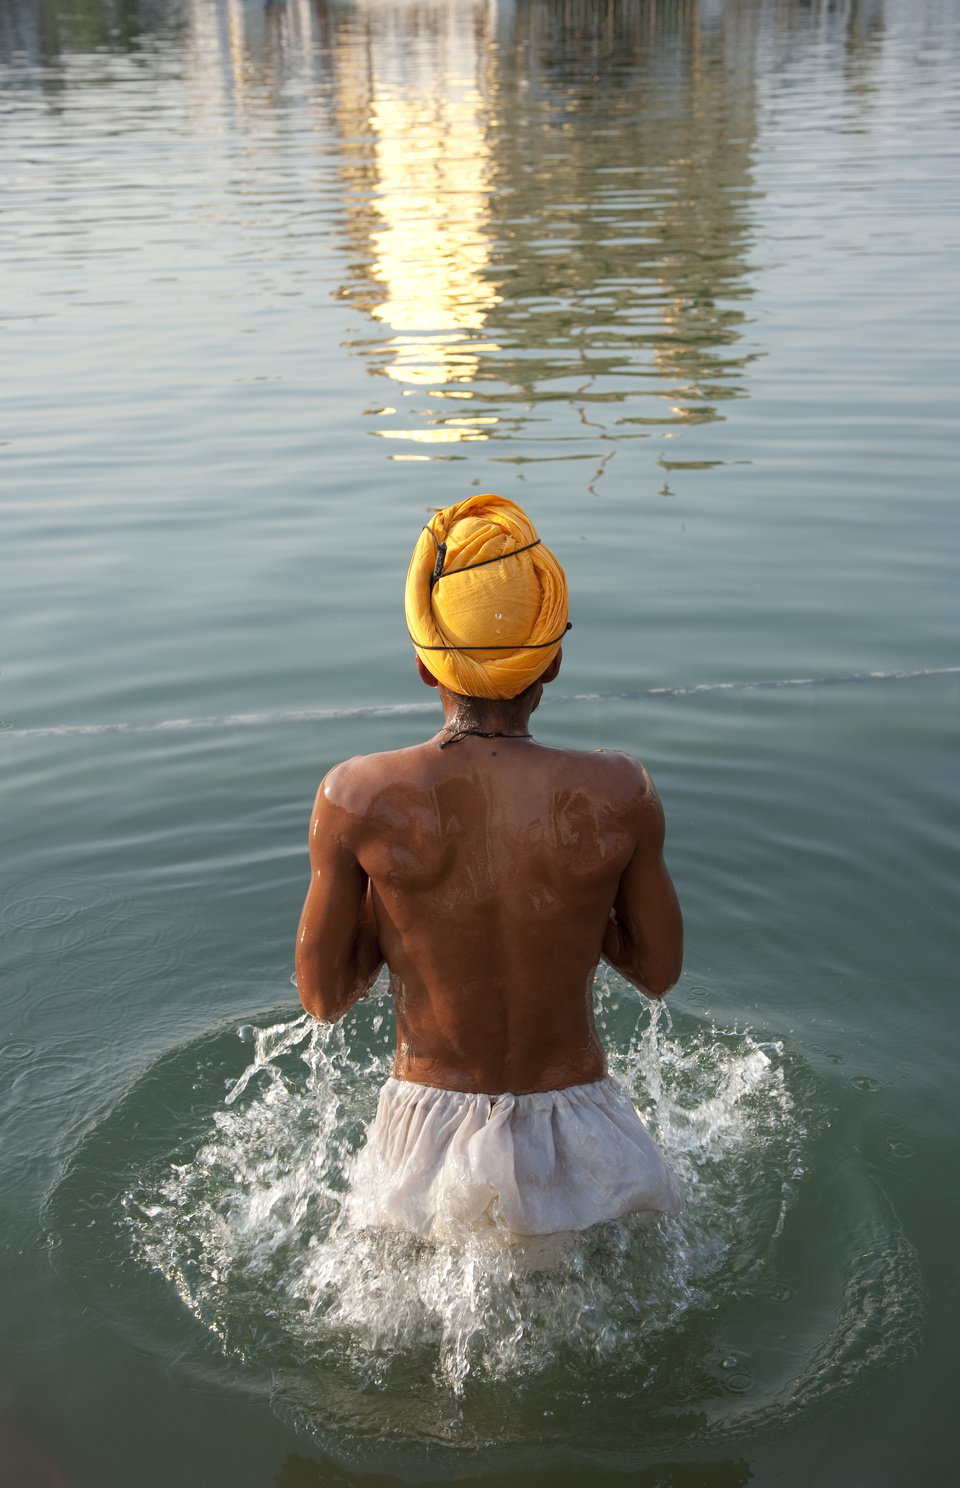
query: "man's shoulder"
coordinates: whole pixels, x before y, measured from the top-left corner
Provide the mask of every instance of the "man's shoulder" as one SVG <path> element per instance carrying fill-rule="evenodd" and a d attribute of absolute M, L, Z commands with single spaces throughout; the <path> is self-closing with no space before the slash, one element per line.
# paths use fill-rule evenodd
<path fill-rule="evenodd" d="M 614 807 L 623 811 L 634 807 L 640 809 L 647 803 L 657 802 L 656 791 L 650 776 L 644 765 L 627 751 L 608 749 L 599 749 L 594 751 L 558 750 L 556 764 L 561 777 L 569 780 L 570 784 L 579 783 L 602 793 Z"/>
<path fill-rule="evenodd" d="M 561 749 L 553 752 L 566 761 L 568 769 L 594 776 L 597 780 L 609 783 L 610 787 L 631 790 L 648 788 L 652 786 L 649 774 L 641 761 L 627 751 L 601 748 L 592 751 Z"/>
<path fill-rule="evenodd" d="M 355 814 L 364 814 L 374 796 L 393 783 L 408 780 L 417 770 L 416 758 L 422 746 L 354 756 L 332 767 L 320 784 L 317 799 L 318 806 L 322 802 Z"/>

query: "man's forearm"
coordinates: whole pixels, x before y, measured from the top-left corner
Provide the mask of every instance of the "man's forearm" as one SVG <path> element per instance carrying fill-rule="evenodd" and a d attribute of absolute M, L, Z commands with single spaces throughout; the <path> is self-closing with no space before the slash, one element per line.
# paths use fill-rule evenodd
<path fill-rule="evenodd" d="M 334 865 L 319 870 L 311 858 L 311 881 L 296 937 L 296 987 L 306 1010 L 322 1022 L 335 1022 L 371 989 L 384 962 L 369 878 L 357 862 L 343 870 Z"/>
<path fill-rule="evenodd" d="M 660 1000 L 676 981 L 678 976 L 670 976 L 666 968 L 650 965 L 629 924 L 617 913 L 616 909 L 611 909 L 601 948 L 602 957 L 632 985 L 654 1000 Z"/>
<path fill-rule="evenodd" d="M 376 979 L 383 962 L 372 906 L 368 893 L 364 900 L 351 946 L 344 957 L 331 959 L 323 937 L 312 939 L 302 923 L 297 945 L 296 964 L 297 987 L 304 1009 L 321 1021 L 334 1022 L 342 1018 L 355 1002 L 365 996 Z"/>

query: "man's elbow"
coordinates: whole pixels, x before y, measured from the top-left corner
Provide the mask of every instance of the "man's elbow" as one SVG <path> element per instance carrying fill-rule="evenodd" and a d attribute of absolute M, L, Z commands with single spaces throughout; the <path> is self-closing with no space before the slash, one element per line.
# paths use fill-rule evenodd
<path fill-rule="evenodd" d="M 341 1020 L 352 1005 L 352 1000 L 336 999 L 306 988 L 298 988 L 301 1003 L 305 1011 L 320 1023 L 331 1025 Z"/>
<path fill-rule="evenodd" d="M 301 1003 L 305 1011 L 317 1022 L 328 1025 L 336 1023 L 342 1015 L 334 1012 L 327 1008 L 325 1004 L 319 1002 L 315 999 L 301 995 Z"/>
<path fill-rule="evenodd" d="M 653 1000 L 660 1001 L 679 979 L 679 970 L 676 975 L 646 975 L 638 984 L 639 988 Z"/>
<path fill-rule="evenodd" d="M 342 990 L 330 984 L 332 979 L 318 977 L 308 966 L 300 962 L 296 969 L 296 985 L 301 1004 L 306 1012 L 319 1022 L 327 1024 L 334 1024 L 342 1018 L 352 1004 L 352 1000 L 339 995 Z"/>
<path fill-rule="evenodd" d="M 645 966 L 638 984 L 641 990 L 657 1001 L 661 1000 L 678 981 L 682 970 L 682 947 L 669 961 L 663 960 L 654 965 Z"/>

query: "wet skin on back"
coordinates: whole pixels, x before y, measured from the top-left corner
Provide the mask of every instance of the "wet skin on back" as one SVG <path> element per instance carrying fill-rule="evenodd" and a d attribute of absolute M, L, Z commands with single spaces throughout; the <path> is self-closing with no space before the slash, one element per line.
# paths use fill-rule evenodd
<path fill-rule="evenodd" d="M 368 991 L 385 960 L 398 1021 L 394 1076 L 447 1089 L 495 1094 L 549 1090 L 602 1078 L 606 1064 L 593 1022 L 592 981 L 601 955 L 643 992 L 658 999 L 678 978 L 682 956 L 682 923 L 675 892 L 662 858 L 663 811 L 643 765 L 624 753 L 565 751 L 529 739 L 464 737 L 442 750 L 443 732 L 418 747 L 351 759 L 330 771 L 319 788 L 310 829 L 311 880 L 297 935 L 297 984 L 304 1007 L 320 1020 L 335 1021 Z M 492 733 L 507 716 L 493 702 L 480 722 Z M 533 692 L 526 720 L 559 666 L 559 656 Z M 440 688 L 448 723 L 456 718 L 460 699 Z M 527 724 L 513 712 L 509 732 L 519 734 Z"/>

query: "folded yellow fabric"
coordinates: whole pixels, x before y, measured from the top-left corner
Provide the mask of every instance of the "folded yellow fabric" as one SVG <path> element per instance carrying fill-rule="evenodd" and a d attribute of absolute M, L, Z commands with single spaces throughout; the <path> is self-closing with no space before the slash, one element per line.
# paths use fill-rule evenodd
<path fill-rule="evenodd" d="M 413 554 L 406 582 L 405 609 L 409 632 L 422 662 L 443 685 L 458 694 L 495 699 L 512 699 L 540 676 L 555 656 L 567 627 L 568 595 L 565 573 L 554 555 L 539 540 L 531 521 L 517 504 L 495 494 L 476 495 L 437 513 L 421 534 Z"/>

